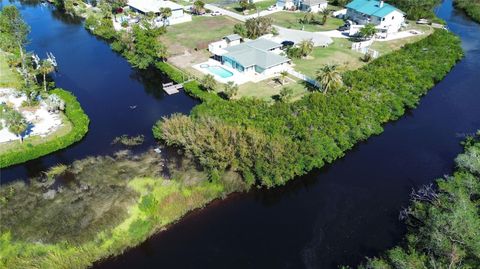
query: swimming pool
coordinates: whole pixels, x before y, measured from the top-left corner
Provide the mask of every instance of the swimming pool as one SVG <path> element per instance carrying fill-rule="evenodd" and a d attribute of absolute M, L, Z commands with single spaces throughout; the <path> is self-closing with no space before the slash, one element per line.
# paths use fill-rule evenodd
<path fill-rule="evenodd" d="M 205 68 L 210 72 L 221 77 L 222 78 L 227 78 L 233 76 L 233 73 L 220 66 L 207 66 L 203 67 L 202 65 L 202 68 Z"/>

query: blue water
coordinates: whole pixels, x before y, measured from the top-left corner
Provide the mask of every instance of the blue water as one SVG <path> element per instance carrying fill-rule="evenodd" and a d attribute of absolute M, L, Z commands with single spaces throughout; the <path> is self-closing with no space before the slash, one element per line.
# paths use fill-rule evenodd
<path fill-rule="evenodd" d="M 233 76 L 233 73 L 229 71 L 222 67 L 218 66 L 210 66 L 206 68 L 208 69 L 207 70 L 214 74 L 219 76 L 223 78 L 227 78 Z"/>
<path fill-rule="evenodd" d="M 446 0 L 436 13 L 448 22 L 449 29 L 461 37 L 466 54 L 464 59 L 422 99 L 420 106 L 395 122 L 386 125 L 384 133 L 360 144 L 335 163 L 290 182 L 285 186 L 267 190 L 253 190 L 248 193 L 231 195 L 228 199 L 212 203 L 206 208 L 188 215 L 179 222 L 122 255 L 96 264 L 95 269 L 162 268 L 315 268 L 337 269 L 339 264 L 356 265 L 366 257 L 376 255 L 400 242 L 406 229 L 398 219 L 398 212 L 409 203 L 409 194 L 412 188 L 431 183 L 433 179 L 452 172 L 454 167 L 453 158 L 463 150 L 459 143 L 469 134 L 473 134 L 480 126 L 480 48 L 480 26 L 453 9 L 451 0 Z M 160 86 L 169 80 L 154 72 L 146 72 L 133 69 L 124 58 L 112 52 L 108 44 L 86 32 L 80 21 L 40 5 L 22 5 L 22 14 L 32 27 L 29 48 L 44 57 L 46 52 L 53 52 L 60 64 L 60 71 L 53 77 L 58 86 L 73 91 L 91 119 L 90 132 L 82 141 L 66 149 L 24 164 L 2 170 L 0 175 L 1 183 L 17 178 L 24 179 L 38 174 L 57 163 L 68 164 L 85 156 L 109 154 L 117 149 L 109 144 L 115 136 L 145 134 L 145 147 L 154 144 L 151 127 L 157 119 L 178 112 L 188 113 L 197 102 L 181 92 L 167 97 Z M 9 3 L 5 0 L 0 0 L 0 7 Z M 132 111 L 131 105 L 139 106 Z"/>

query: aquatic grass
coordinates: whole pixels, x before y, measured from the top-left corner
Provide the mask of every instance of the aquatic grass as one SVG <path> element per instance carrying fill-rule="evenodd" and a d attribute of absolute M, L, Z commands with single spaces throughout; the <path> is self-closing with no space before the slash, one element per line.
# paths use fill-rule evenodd
<path fill-rule="evenodd" d="M 194 173 L 189 169 L 181 167 L 175 172 L 180 180 L 165 179 L 161 175 L 161 161 L 155 153 L 150 152 L 136 157 L 122 152 L 119 157 L 91 157 L 75 162 L 65 170 L 63 174 L 73 174 L 72 180 L 62 184 L 63 191 L 52 198 L 46 199 L 42 196 L 49 187 L 42 178 L 34 180 L 29 184 L 11 183 L 0 190 L 0 196 L 7 195 L 12 187 L 14 192 L 9 194 L 5 204 L 0 206 L 1 219 L 10 218 L 9 222 L 0 225 L 0 268 L 84 268 L 103 258 L 121 253 L 130 247 L 136 246 L 152 235 L 178 220 L 185 214 L 233 191 L 244 190 L 245 186 L 238 175 L 229 174 L 230 178 L 224 177 L 215 182 L 208 182 L 206 173 L 199 171 Z M 31 219 L 24 214 L 15 217 L 15 211 L 34 213 Z M 89 218 L 91 225 L 77 226 Z M 71 214 L 70 210 L 83 212 L 77 215 Z M 149 175 L 144 177 L 131 176 L 139 174 Z M 88 208 L 97 211 L 93 216 Z M 62 217 L 50 217 L 61 213 Z M 183 173 L 191 173 L 193 175 L 179 175 Z M 27 194 L 34 198 L 26 199 Z M 84 206 L 75 206 L 73 202 Z M 201 178 L 192 180 L 193 176 Z M 48 210 L 54 213 L 45 214 Z"/>
<path fill-rule="evenodd" d="M 45 174 L 47 177 L 48 178 L 52 178 L 59 175 L 63 173 L 67 170 L 68 167 L 66 165 L 62 164 L 58 164 L 56 165 L 51 167 Z"/>

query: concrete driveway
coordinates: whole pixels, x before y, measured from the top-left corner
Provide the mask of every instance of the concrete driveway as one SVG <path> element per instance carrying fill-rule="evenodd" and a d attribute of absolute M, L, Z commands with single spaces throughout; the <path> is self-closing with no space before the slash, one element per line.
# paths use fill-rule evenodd
<path fill-rule="evenodd" d="M 220 7 L 215 5 L 209 4 L 205 4 L 205 8 L 209 9 L 213 11 L 217 11 L 224 15 L 231 17 L 240 21 L 244 22 L 248 19 L 253 18 L 265 16 L 281 11 L 280 9 L 270 10 L 272 11 L 266 10 L 261 11 L 258 13 L 253 13 L 249 15 L 242 15 L 226 9 Z"/>
<path fill-rule="evenodd" d="M 287 40 L 289 41 L 293 41 L 294 43 L 298 43 L 304 40 L 309 40 L 311 39 L 314 43 L 314 47 L 323 46 L 327 46 L 333 42 L 332 38 L 328 36 L 318 32 L 310 32 L 285 28 L 277 26 L 273 26 L 278 30 L 279 35 L 274 37 L 274 39 L 280 42 Z"/>

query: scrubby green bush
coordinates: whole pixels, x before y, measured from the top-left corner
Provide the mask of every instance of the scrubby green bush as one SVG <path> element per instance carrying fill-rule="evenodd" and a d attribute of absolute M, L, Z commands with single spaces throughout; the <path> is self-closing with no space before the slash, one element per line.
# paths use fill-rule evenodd
<path fill-rule="evenodd" d="M 19 145 L 14 148 L 2 153 L 0 156 L 0 168 L 2 168 L 34 159 L 58 150 L 65 148 L 70 145 L 81 140 L 88 131 L 89 119 L 81 107 L 75 96 L 69 92 L 62 89 L 55 89 L 50 92 L 60 97 L 66 103 L 65 115 L 72 125 L 72 130 L 67 134 L 37 145 L 33 146 L 27 142 Z"/>

